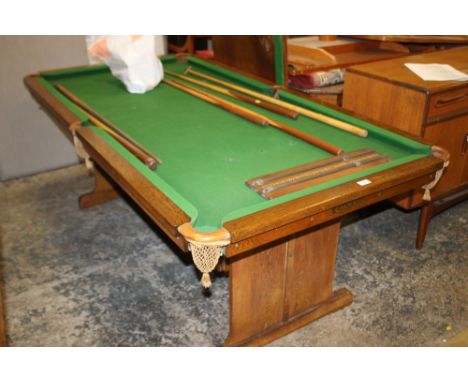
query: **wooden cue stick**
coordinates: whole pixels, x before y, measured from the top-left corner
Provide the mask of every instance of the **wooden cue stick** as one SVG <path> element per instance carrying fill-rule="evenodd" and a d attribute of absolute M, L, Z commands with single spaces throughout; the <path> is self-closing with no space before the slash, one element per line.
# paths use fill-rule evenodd
<path fill-rule="evenodd" d="M 148 167 L 153 170 L 156 168 L 156 160 L 153 158 L 148 156 L 132 144 L 116 133 L 108 127 L 98 120 L 89 114 L 85 112 L 90 122 L 107 132 L 110 135 L 129 151 L 145 164 Z"/>
<path fill-rule="evenodd" d="M 164 82 L 172 86 L 203 100 L 221 108 L 251 121 L 258 124 L 263 125 L 267 125 L 268 123 L 266 118 L 250 110 L 237 105 L 225 100 L 212 95 L 199 89 L 181 83 L 176 81 L 167 79 L 163 79 L 163 83 Z"/>
<path fill-rule="evenodd" d="M 250 186 L 255 187 L 262 186 L 275 180 L 288 177 L 308 171 L 316 170 L 333 165 L 343 162 L 346 162 L 370 153 L 374 152 L 374 150 L 365 148 L 355 151 L 349 152 L 343 155 L 330 158 L 320 161 L 316 161 L 292 168 L 269 174 L 259 177 L 248 180 L 245 182 Z"/>
<path fill-rule="evenodd" d="M 343 153 L 342 149 L 312 136 L 301 131 L 274 120 L 267 118 L 268 124 L 281 130 L 300 139 L 310 143 L 330 153 L 335 155 L 339 155 Z"/>
<path fill-rule="evenodd" d="M 263 185 L 262 185 L 264 189 L 268 189 L 268 191 L 274 190 L 276 186 L 285 184 L 287 185 L 296 183 L 302 181 L 303 179 L 308 180 L 312 177 L 318 177 L 326 175 L 346 169 L 354 167 L 358 167 L 371 161 L 379 160 L 386 157 L 374 151 L 358 157 L 358 158 L 347 161 L 340 161 L 323 167 L 315 168 L 291 175 L 289 175 L 276 179 L 271 180 Z"/>
<path fill-rule="evenodd" d="M 149 168 L 154 169 L 156 166 L 156 162 L 160 164 L 162 163 L 162 160 L 157 156 L 149 151 L 139 143 L 108 120 L 97 112 L 83 101 L 62 85 L 58 84 L 54 84 L 55 88 L 68 98 L 80 108 L 87 116 L 90 115 L 99 121 L 109 129 L 145 154 L 148 158 L 143 161 Z"/>
<path fill-rule="evenodd" d="M 266 117 L 259 113 L 254 112 L 250 110 L 201 90 L 193 87 L 173 80 L 163 79 L 164 82 L 190 94 L 206 101 L 212 104 L 242 117 L 255 123 L 263 125 L 270 125 L 320 148 L 332 154 L 337 155 L 341 154 L 344 150 L 307 134 L 301 131 L 278 122 Z"/>
<path fill-rule="evenodd" d="M 284 107 L 260 100 L 260 99 L 241 93 L 236 92 L 231 90 L 208 83 L 201 81 L 195 79 L 187 76 L 176 73 L 169 70 L 165 70 L 164 72 L 170 75 L 180 79 L 194 83 L 201 86 L 215 91 L 222 94 L 227 95 L 245 102 L 253 105 L 258 106 L 271 111 L 288 117 L 292 119 L 296 119 L 298 115 L 298 112 L 285 108 Z"/>
<path fill-rule="evenodd" d="M 148 155 L 144 152 L 132 142 L 128 140 L 123 136 L 119 133 L 125 134 L 118 129 L 115 131 L 96 117 L 91 114 L 87 109 L 92 109 L 69 91 L 59 84 L 55 84 L 55 86 L 59 91 L 76 104 L 76 105 L 86 116 L 91 123 L 105 131 L 141 161 L 148 167 L 153 170 L 156 168 L 157 159 L 150 155 Z M 85 105 L 86 109 L 82 106 Z M 98 113 L 92 111 L 96 114 Z"/>
<path fill-rule="evenodd" d="M 186 71 L 186 73 L 194 75 L 222 85 L 249 95 L 262 99 L 266 101 L 295 111 L 302 115 L 315 119 L 353 134 L 363 137 L 367 137 L 368 133 L 366 130 L 353 125 L 322 114 L 317 113 L 299 106 L 291 104 L 273 97 L 268 96 L 246 88 L 229 83 L 193 70 L 189 67 Z"/>
<path fill-rule="evenodd" d="M 293 185 L 335 173 L 353 168 L 359 167 L 370 163 L 385 159 L 386 157 L 378 153 L 375 153 L 357 161 L 346 162 L 342 162 L 335 166 L 324 170 L 316 171 L 310 171 L 294 178 L 286 179 L 282 179 L 282 180 L 272 184 L 266 184 L 261 191 L 261 195 L 265 196 L 272 192 L 276 191 L 283 188 L 289 187 Z"/>

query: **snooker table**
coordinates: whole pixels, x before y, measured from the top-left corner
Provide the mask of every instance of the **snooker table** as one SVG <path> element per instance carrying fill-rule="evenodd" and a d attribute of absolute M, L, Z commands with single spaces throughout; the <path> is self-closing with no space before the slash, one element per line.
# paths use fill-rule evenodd
<path fill-rule="evenodd" d="M 372 123 L 279 90 L 276 94 L 283 100 L 368 130 L 368 137 L 357 136 L 301 115 L 295 120 L 249 105 L 247 107 L 342 148 L 346 152 L 370 147 L 389 157 L 387 162 L 267 200 L 245 185 L 247 179 L 332 157 L 327 152 L 277 129 L 257 125 L 163 83 L 145 94 L 130 94 L 105 66 L 90 66 L 42 72 L 25 77 L 26 86 L 45 111 L 59 124 L 70 138 L 74 138 L 94 164 L 96 181 L 95 189 L 80 198 L 80 207 L 86 208 L 118 197 L 117 188 L 128 194 L 182 251 L 213 251 L 220 256 L 221 267 L 229 273 L 229 334 L 223 345 L 262 345 L 350 304 L 353 296 L 346 288 L 333 290 L 335 263 L 341 219 L 344 215 L 383 200 L 418 191 L 438 177 L 447 158 L 445 151 L 412 137 L 384 129 Z M 110 135 L 90 122 L 80 109 L 55 88 L 55 83 L 63 86 L 162 160 L 155 170 L 150 169 Z M 189 66 L 203 73 L 270 95 L 272 85 L 208 61 L 189 56 L 167 56 L 162 58 L 164 67 L 181 74 Z"/>

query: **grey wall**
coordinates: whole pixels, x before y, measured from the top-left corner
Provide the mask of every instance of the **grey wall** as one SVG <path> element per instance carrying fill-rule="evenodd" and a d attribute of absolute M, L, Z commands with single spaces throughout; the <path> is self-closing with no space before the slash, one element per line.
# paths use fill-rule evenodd
<path fill-rule="evenodd" d="M 39 110 L 37 103 L 33 100 L 23 84 L 23 76 L 40 70 L 87 64 L 86 42 L 84 36 L 0 36 L 0 180 L 14 178 L 68 165 L 77 162 L 73 147 L 54 123 L 43 111 Z"/>
<path fill-rule="evenodd" d="M 78 159 L 71 144 L 53 122 L 38 106 L 24 86 L 23 81 L 24 76 L 41 70 L 88 64 L 85 36 L 0 36 L 0 181 L 32 174 L 77 163 Z M 166 39 L 162 36 L 155 36 L 156 53 L 160 55 L 166 53 Z"/>

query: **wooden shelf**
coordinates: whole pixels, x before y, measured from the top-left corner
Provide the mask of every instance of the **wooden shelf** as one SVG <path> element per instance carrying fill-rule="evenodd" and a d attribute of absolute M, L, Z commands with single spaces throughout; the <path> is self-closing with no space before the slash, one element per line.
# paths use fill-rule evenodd
<path fill-rule="evenodd" d="M 324 71 L 336 68 L 344 68 L 353 65 L 405 56 L 410 53 L 407 49 L 397 44 L 374 41 L 365 41 L 349 38 L 341 37 L 331 41 L 326 41 L 322 40 L 317 36 L 310 36 L 306 37 L 297 37 L 289 38 L 287 42 L 288 56 L 289 74 L 294 75 L 312 71 Z"/>

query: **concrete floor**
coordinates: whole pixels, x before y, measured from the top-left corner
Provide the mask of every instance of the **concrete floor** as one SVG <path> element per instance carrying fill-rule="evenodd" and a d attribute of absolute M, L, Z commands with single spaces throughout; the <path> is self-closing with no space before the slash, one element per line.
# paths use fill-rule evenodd
<path fill-rule="evenodd" d="M 8 340 L 11 346 L 210 346 L 221 343 L 227 332 L 227 277 L 216 277 L 210 294 L 204 294 L 198 284 L 198 276 L 188 256 L 176 250 L 156 227 L 131 202 L 121 199 L 87 210 L 78 210 L 77 197 L 92 188 L 93 182 L 81 165 L 29 177 L 0 183 L 0 214 L 1 265 L 5 296 Z M 464 202 L 439 215 L 432 220 L 424 247 L 420 252 L 413 247 L 418 213 L 406 213 L 387 204 L 382 204 L 348 218 L 342 228 L 336 270 L 335 287 L 347 287 L 355 295 L 353 304 L 274 342 L 271 346 L 433 346 L 444 345 L 468 326 L 468 203 Z"/>

